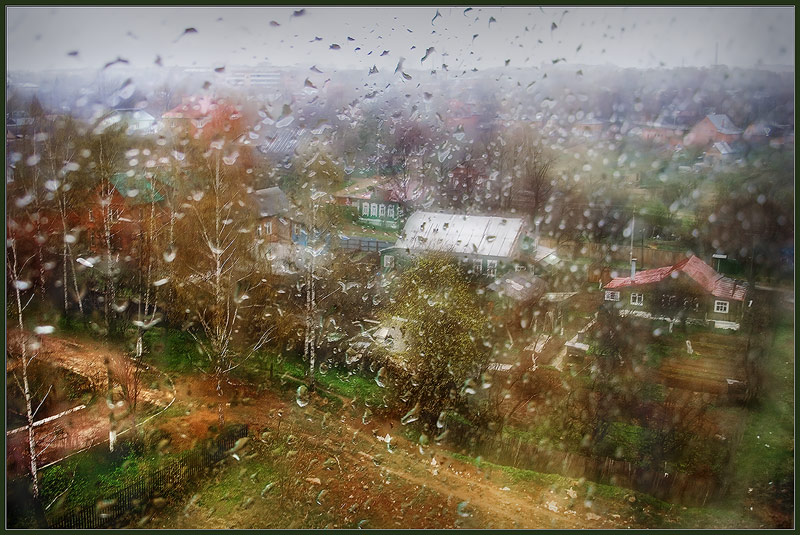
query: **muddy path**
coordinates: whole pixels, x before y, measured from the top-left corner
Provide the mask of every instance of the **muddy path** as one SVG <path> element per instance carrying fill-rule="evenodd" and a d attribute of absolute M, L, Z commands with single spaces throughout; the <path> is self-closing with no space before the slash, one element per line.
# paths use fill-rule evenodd
<path fill-rule="evenodd" d="M 86 378 L 95 392 L 95 400 L 87 406 L 77 401 L 69 405 L 74 411 L 35 427 L 36 435 L 45 445 L 55 438 L 39 457 L 39 466 L 44 467 L 68 455 L 109 439 L 110 419 L 109 413 L 113 413 L 118 426 L 118 435 L 129 429 L 133 420 L 127 405 L 116 398 L 113 406 L 109 407 L 105 400 L 108 383 L 108 373 L 106 362 L 110 359 L 127 359 L 125 352 L 117 346 L 103 341 L 65 335 L 41 337 L 41 344 L 36 359 L 69 370 Z M 148 379 L 164 376 L 157 369 L 147 367 L 139 396 L 138 422 L 167 407 L 173 400 L 174 394 L 167 381 L 161 380 L 156 386 Z M 27 471 L 28 455 L 27 430 L 7 430 L 7 475 L 20 475 Z M 15 371 L 19 364 L 19 359 L 10 359 L 7 363 L 7 372 Z M 20 339 L 19 331 L 9 331 L 9 345 Z M 38 414 L 35 420 L 40 421 L 55 415 L 47 414 Z"/>
<path fill-rule="evenodd" d="M 299 407 L 294 400 L 242 385 L 228 387 L 229 396 L 240 401 L 225 405 L 226 422 L 249 424 L 253 447 L 244 454 L 286 474 L 279 484 L 280 504 L 258 500 L 259 485 L 251 485 L 255 501 L 249 506 L 225 504 L 228 498 L 201 507 L 203 496 L 215 495 L 217 480 L 201 483 L 193 499 L 187 499 L 155 515 L 147 526 L 200 529 L 233 527 L 240 528 L 332 528 L 355 527 L 359 521 L 372 528 L 506 528 L 553 528 L 557 529 L 643 527 L 636 519 L 634 504 L 581 497 L 579 481 L 566 487 L 516 480 L 500 470 L 491 470 L 455 459 L 452 451 L 442 444 L 422 448 L 404 436 L 404 427 L 392 420 L 362 420 L 364 408 L 357 403 L 331 412 L 324 399 L 314 395 L 309 406 Z M 187 448 L 212 432 L 208 430 L 217 423 L 217 395 L 201 376 L 176 378 L 180 409 L 177 416 L 159 425 L 161 429 L 172 434 L 174 448 Z M 231 460 L 227 470 L 249 472 L 250 467 Z M 324 490 L 324 508 L 313 497 Z M 242 487 L 249 488 L 247 477 L 242 476 Z M 276 444 L 283 448 L 276 454 Z"/>

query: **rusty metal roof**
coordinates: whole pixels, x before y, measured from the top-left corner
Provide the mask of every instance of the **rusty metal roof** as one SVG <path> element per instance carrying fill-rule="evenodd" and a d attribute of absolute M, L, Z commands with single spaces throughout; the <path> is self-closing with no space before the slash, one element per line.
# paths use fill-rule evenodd
<path fill-rule="evenodd" d="M 684 273 L 696 282 L 709 293 L 716 297 L 740 301 L 744 300 L 747 288 L 746 283 L 723 276 L 694 255 L 673 265 L 654 269 L 637 272 L 634 278 L 628 277 L 617 277 L 604 286 L 608 289 L 645 285 L 663 281 L 668 277 L 677 277 L 680 272 Z"/>

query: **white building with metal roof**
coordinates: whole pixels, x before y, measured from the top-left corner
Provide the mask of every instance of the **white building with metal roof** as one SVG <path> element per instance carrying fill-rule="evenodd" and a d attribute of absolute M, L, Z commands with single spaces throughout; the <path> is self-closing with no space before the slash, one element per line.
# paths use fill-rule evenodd
<path fill-rule="evenodd" d="M 414 212 L 407 220 L 400 239 L 391 247 L 383 250 L 383 266 L 388 268 L 393 267 L 396 254 L 412 256 L 426 253 L 437 252 L 450 254 L 464 262 L 472 262 L 471 268 L 473 272 L 492 276 L 496 275 L 498 263 L 510 263 L 520 259 L 522 251 L 521 243 L 524 235 L 524 220 L 519 218 L 427 212 Z"/>

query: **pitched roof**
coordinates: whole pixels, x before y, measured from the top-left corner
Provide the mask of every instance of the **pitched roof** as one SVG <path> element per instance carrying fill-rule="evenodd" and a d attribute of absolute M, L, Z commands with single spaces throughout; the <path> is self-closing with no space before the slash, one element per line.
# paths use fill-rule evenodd
<path fill-rule="evenodd" d="M 456 254 L 467 254 L 508 258 L 514 253 L 523 225 L 523 220 L 519 218 L 509 218 L 426 212 L 415 212 L 407 219 L 401 239 L 396 242 L 395 247 L 415 251 L 438 251 Z"/>
<path fill-rule="evenodd" d="M 720 154 L 725 155 L 733 154 L 738 152 L 730 146 L 726 141 L 720 141 L 722 142 L 717 142 L 713 144 L 713 148 L 717 150 Z"/>
<path fill-rule="evenodd" d="M 292 154 L 303 144 L 309 141 L 311 136 L 308 130 L 299 128 L 291 129 L 284 128 L 278 129 L 272 134 L 265 134 L 266 142 L 258 147 L 259 151 L 266 155 L 285 157 Z"/>
<path fill-rule="evenodd" d="M 523 303 L 527 303 L 538 300 L 545 292 L 547 286 L 544 280 L 529 273 L 521 272 L 510 273 L 506 276 L 502 277 L 500 281 L 489 285 L 490 289 L 500 292 L 504 295 L 516 301 Z"/>
<path fill-rule="evenodd" d="M 353 183 L 333 194 L 334 197 L 368 199 L 370 198 L 373 189 L 386 180 L 382 177 L 372 177 L 370 178 L 363 178 L 355 179 Z"/>
<path fill-rule="evenodd" d="M 744 300 L 747 288 L 746 283 L 741 282 L 725 277 L 717 272 L 700 259 L 694 255 L 671 266 L 664 267 L 637 272 L 634 278 L 628 277 L 620 277 L 613 279 L 605 285 L 604 289 L 614 289 L 618 288 L 645 285 L 660 282 L 669 277 L 677 277 L 680 272 L 685 273 L 709 293 L 716 297 L 740 301 Z"/>
<path fill-rule="evenodd" d="M 258 204 L 259 213 L 259 217 L 264 217 L 287 214 L 291 209 L 291 204 L 284 192 L 278 186 L 254 191 L 254 196 Z"/>
<path fill-rule="evenodd" d="M 126 173 L 117 173 L 111 176 L 110 182 L 113 186 L 123 197 L 132 199 L 131 203 L 134 204 L 156 202 L 164 201 L 164 197 L 153 187 L 153 182 L 141 175 L 136 175 L 130 176 Z M 156 178 L 157 181 L 165 183 L 164 178 Z"/>
<path fill-rule="evenodd" d="M 185 100 L 182 104 L 163 114 L 162 118 L 187 119 L 200 119 L 209 115 L 213 108 L 214 101 L 204 96 L 199 98 L 193 96 Z"/>
<path fill-rule="evenodd" d="M 711 122 L 719 133 L 733 135 L 741 134 L 742 130 L 735 126 L 729 117 L 725 114 L 710 114 L 706 116 Z"/>

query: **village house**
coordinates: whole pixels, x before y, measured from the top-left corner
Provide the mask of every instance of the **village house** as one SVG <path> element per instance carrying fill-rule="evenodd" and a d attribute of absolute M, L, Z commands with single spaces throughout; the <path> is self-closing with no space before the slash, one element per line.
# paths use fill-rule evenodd
<path fill-rule="evenodd" d="M 601 119 L 591 116 L 589 116 L 577 122 L 572 129 L 572 132 L 577 135 L 587 137 L 599 137 L 603 132 L 607 123 Z"/>
<path fill-rule="evenodd" d="M 116 124 L 124 124 L 127 126 L 126 135 L 146 135 L 153 134 L 157 131 L 158 125 L 158 121 L 150 114 L 146 111 L 138 109 L 116 109 L 111 112 L 102 120 L 98 126 L 103 129 Z"/>
<path fill-rule="evenodd" d="M 512 318 L 508 325 L 513 332 L 521 332 L 533 327 L 538 318 L 534 314 L 536 306 L 540 299 L 545 294 L 547 287 L 546 282 L 532 273 L 525 271 L 509 272 L 500 276 L 487 287 L 496 293 L 498 306 L 492 307 L 497 313 L 501 311 L 503 316 Z"/>
<path fill-rule="evenodd" d="M 688 128 L 686 125 L 678 123 L 674 118 L 663 114 L 654 121 L 642 124 L 639 128 L 639 134 L 642 139 L 673 147 L 681 146 Z"/>
<path fill-rule="evenodd" d="M 383 177 L 357 178 L 353 183 L 333 194 L 335 204 L 355 207 L 359 224 L 371 227 L 377 227 L 398 230 L 402 225 L 402 218 L 404 214 L 403 204 L 396 189 L 392 188 L 387 178 Z"/>
<path fill-rule="evenodd" d="M 755 146 L 768 144 L 773 148 L 779 148 L 786 144 L 789 136 L 790 128 L 788 125 L 779 125 L 762 121 L 757 121 L 748 126 L 745 130 L 742 137 L 748 143 Z"/>
<path fill-rule="evenodd" d="M 362 201 L 368 201 L 373 190 L 378 186 L 384 183 L 386 179 L 382 177 L 373 176 L 368 178 L 355 178 L 345 187 L 333 193 L 334 200 L 336 204 L 346 206 L 354 206 L 360 209 Z"/>
<path fill-rule="evenodd" d="M 268 243 L 281 241 L 286 242 L 291 242 L 291 225 L 293 208 L 288 198 L 280 188 L 278 186 L 253 191 L 253 197 L 256 202 L 258 211 L 258 222 L 256 228 L 256 238 Z"/>
<path fill-rule="evenodd" d="M 202 122 L 210 116 L 214 105 L 214 101 L 207 97 L 193 97 L 184 98 L 181 104 L 166 112 L 162 116 L 162 121 L 167 127 L 175 129 L 180 128 L 184 128 L 188 129 L 193 123 L 198 121 Z"/>
<path fill-rule="evenodd" d="M 295 222 L 295 209 L 286 195 L 278 186 L 253 191 L 253 196 L 257 211 L 257 221 L 255 230 L 256 246 L 254 250 L 257 258 L 268 261 L 273 273 L 286 275 L 297 273 L 302 267 L 302 252 L 300 246 L 294 243 L 295 233 L 300 233 L 299 224 Z"/>
<path fill-rule="evenodd" d="M 636 272 L 634 259 L 631 276 L 614 278 L 604 286 L 604 301 L 619 306 L 621 315 L 631 315 L 674 322 L 685 318 L 687 322 L 711 325 L 717 328 L 738 329 L 746 306 L 747 287 L 746 283 L 723 276 L 696 256 L 691 256 L 673 265 Z"/>
<path fill-rule="evenodd" d="M 723 141 L 729 143 L 735 142 L 741 138 L 742 130 L 736 126 L 728 116 L 724 114 L 709 114 L 692 128 L 688 134 L 684 137 L 684 145 L 689 146 L 693 145 L 704 146 Z"/>
<path fill-rule="evenodd" d="M 437 252 L 449 254 L 460 261 L 469 273 L 491 277 L 510 271 L 526 270 L 536 262 L 553 255 L 553 249 L 540 248 L 536 250 L 532 240 L 525 235 L 525 222 L 520 218 L 425 212 L 415 212 L 407 219 L 400 239 L 392 246 L 381 251 L 381 266 L 387 270 L 395 267 L 396 261 L 423 254 Z"/>
<path fill-rule="evenodd" d="M 728 162 L 739 156 L 742 152 L 735 143 L 732 145 L 724 141 L 720 141 L 714 143 L 710 149 L 706 152 L 705 157 L 708 163 L 712 164 Z"/>
<path fill-rule="evenodd" d="M 111 247 L 113 252 L 130 252 L 143 227 L 143 221 L 149 216 L 150 203 L 156 203 L 156 217 L 165 218 L 161 205 L 164 200 L 163 191 L 168 185 L 168 179 L 161 177 L 149 179 L 139 174 L 131 176 L 126 173 L 115 173 L 109 180 L 112 190 L 108 208 L 111 224 Z M 76 215 L 78 222 L 87 234 L 89 250 L 96 253 L 105 250 L 106 244 L 104 214 L 100 199 L 101 193 L 98 186 L 97 202 L 91 203 L 85 213 Z"/>

